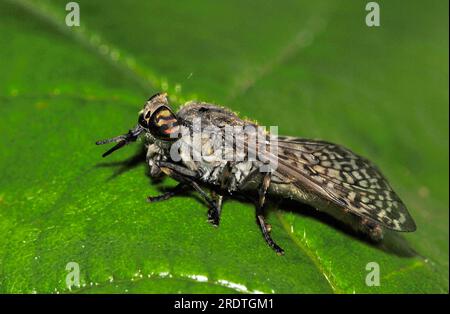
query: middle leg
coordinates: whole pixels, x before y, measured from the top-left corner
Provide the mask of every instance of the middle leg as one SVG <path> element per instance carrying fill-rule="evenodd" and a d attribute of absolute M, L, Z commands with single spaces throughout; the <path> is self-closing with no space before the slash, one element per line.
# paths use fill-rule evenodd
<path fill-rule="evenodd" d="M 211 197 L 215 203 L 215 207 L 209 207 L 208 212 L 208 222 L 210 222 L 213 226 L 218 227 L 220 220 L 220 216 L 222 208 L 223 199 L 223 195 L 220 194 L 213 190 L 211 192 Z"/>

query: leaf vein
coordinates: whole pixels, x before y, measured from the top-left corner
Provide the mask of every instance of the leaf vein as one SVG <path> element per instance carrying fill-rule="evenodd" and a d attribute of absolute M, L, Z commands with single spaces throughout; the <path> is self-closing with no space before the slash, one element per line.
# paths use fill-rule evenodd
<path fill-rule="evenodd" d="M 303 251 L 306 253 L 307 257 L 311 260 L 313 264 L 325 278 L 327 282 L 330 286 L 334 294 L 335 293 L 342 293 L 343 291 L 339 286 L 338 282 L 336 281 L 335 276 L 331 271 L 331 270 L 326 268 L 317 252 L 313 250 L 305 243 L 301 240 L 296 237 L 291 231 L 291 227 L 287 221 L 283 217 L 281 213 L 278 210 L 275 215 L 280 222 L 283 228 L 289 236 L 292 241 Z"/>

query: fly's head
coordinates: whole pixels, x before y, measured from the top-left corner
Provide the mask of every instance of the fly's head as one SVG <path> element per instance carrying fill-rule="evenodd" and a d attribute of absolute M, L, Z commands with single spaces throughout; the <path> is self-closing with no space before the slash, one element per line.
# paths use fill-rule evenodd
<path fill-rule="evenodd" d="M 147 134 L 148 139 L 153 142 L 171 142 L 177 139 L 177 135 L 180 128 L 178 120 L 169 105 L 166 93 L 158 93 L 149 98 L 143 109 L 139 113 L 138 123 L 144 130 Z"/>
<path fill-rule="evenodd" d="M 103 158 L 131 142 L 134 142 L 140 135 L 144 135 L 148 143 L 155 143 L 163 146 L 177 139 L 180 126 L 178 120 L 169 105 L 166 93 L 157 93 L 148 99 L 143 109 L 139 112 L 138 123 L 135 127 L 126 134 L 105 140 L 97 141 L 96 144 L 99 145 L 114 142 L 118 143 L 115 146 L 103 154 Z"/>

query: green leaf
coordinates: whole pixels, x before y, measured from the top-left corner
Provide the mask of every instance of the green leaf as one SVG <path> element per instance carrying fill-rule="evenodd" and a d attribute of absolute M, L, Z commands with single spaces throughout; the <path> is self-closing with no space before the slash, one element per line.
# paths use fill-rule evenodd
<path fill-rule="evenodd" d="M 448 293 L 448 181 L 448 1 L 419 2 L 381 1 L 381 25 L 378 29 L 365 26 L 365 1 L 339 3 L 302 1 L 271 2 L 213 1 L 143 1 L 139 5 L 121 1 L 80 1 L 81 27 L 65 27 L 65 1 L 19 1 L 0 2 L 0 69 L 0 233 L 0 292 L 161 293 L 230 293 L 253 292 L 276 293 Z M 147 97 L 160 89 L 168 91 L 175 106 L 194 98 L 226 105 L 266 126 L 277 125 L 281 134 L 330 140 L 345 145 L 377 162 L 407 205 L 419 228 L 414 234 L 389 234 L 383 245 L 375 246 L 342 230 L 338 225 L 298 203 L 271 208 L 268 218 L 273 227 L 273 238 L 286 250 L 286 256 L 278 257 L 264 242 L 255 221 L 253 205 L 230 200 L 225 203 L 220 227 L 215 229 L 206 222 L 206 208 L 194 193 L 152 205 L 145 201 L 146 196 L 155 195 L 176 182 L 167 179 L 159 183 L 150 181 L 142 155 L 142 143 L 123 149 L 103 161 L 100 156 L 104 149 L 94 146 L 95 140 L 124 133 L 136 123 L 137 114 Z M 66 264 L 73 261 L 80 265 L 81 287 L 69 290 L 66 285 Z M 374 261 L 380 265 L 380 286 L 366 286 L 367 264 Z"/>

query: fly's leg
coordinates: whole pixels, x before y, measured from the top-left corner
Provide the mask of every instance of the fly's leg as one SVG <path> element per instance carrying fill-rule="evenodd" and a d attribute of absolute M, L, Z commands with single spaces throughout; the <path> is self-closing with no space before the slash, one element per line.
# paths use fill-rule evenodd
<path fill-rule="evenodd" d="M 223 199 L 223 195 L 218 194 L 215 190 L 211 191 L 211 197 L 215 203 L 215 207 L 210 207 L 207 214 L 208 214 L 208 222 L 210 222 L 213 226 L 218 227 L 220 220 L 220 216 L 222 208 Z"/>
<path fill-rule="evenodd" d="M 162 161 L 155 161 L 155 165 L 159 167 L 164 173 L 178 181 L 188 183 L 192 181 L 197 175 L 197 173 L 187 168 L 173 163 Z"/>
<path fill-rule="evenodd" d="M 158 162 L 157 164 L 165 174 L 169 176 L 183 184 L 193 187 L 203 198 L 207 202 L 209 206 L 211 211 L 220 214 L 220 211 L 217 206 L 215 201 L 200 187 L 198 183 L 194 181 L 195 176 L 196 178 L 196 173 L 186 168 L 172 163 L 166 162 Z M 221 202 L 219 204 L 221 207 Z M 218 226 L 218 219 L 217 224 Z"/>
<path fill-rule="evenodd" d="M 266 223 L 263 212 L 266 196 L 267 191 L 270 185 L 271 179 L 271 173 L 267 172 L 263 178 L 262 183 L 259 189 L 259 197 L 258 204 L 256 210 L 256 220 L 259 225 L 265 240 L 270 247 L 279 255 L 284 255 L 284 250 L 276 244 L 270 235 L 271 227 L 270 225 Z"/>
<path fill-rule="evenodd" d="M 376 243 L 380 242 L 383 238 L 383 236 L 384 236 L 382 227 L 378 224 L 370 221 L 368 219 L 362 218 L 360 224 L 360 231 L 367 235 L 370 239 L 372 242 Z"/>
<path fill-rule="evenodd" d="M 155 202 L 167 200 L 172 197 L 176 195 L 181 193 L 186 187 L 187 186 L 183 183 L 180 183 L 172 189 L 171 190 L 159 195 L 155 196 L 151 196 L 147 197 L 147 201 L 150 202 Z"/>
<path fill-rule="evenodd" d="M 266 225 L 265 220 L 263 215 L 257 215 L 257 221 L 260 227 L 263 234 L 264 238 L 267 243 L 277 254 L 278 255 L 284 255 L 284 250 L 275 243 L 271 237 L 266 227 Z"/>

